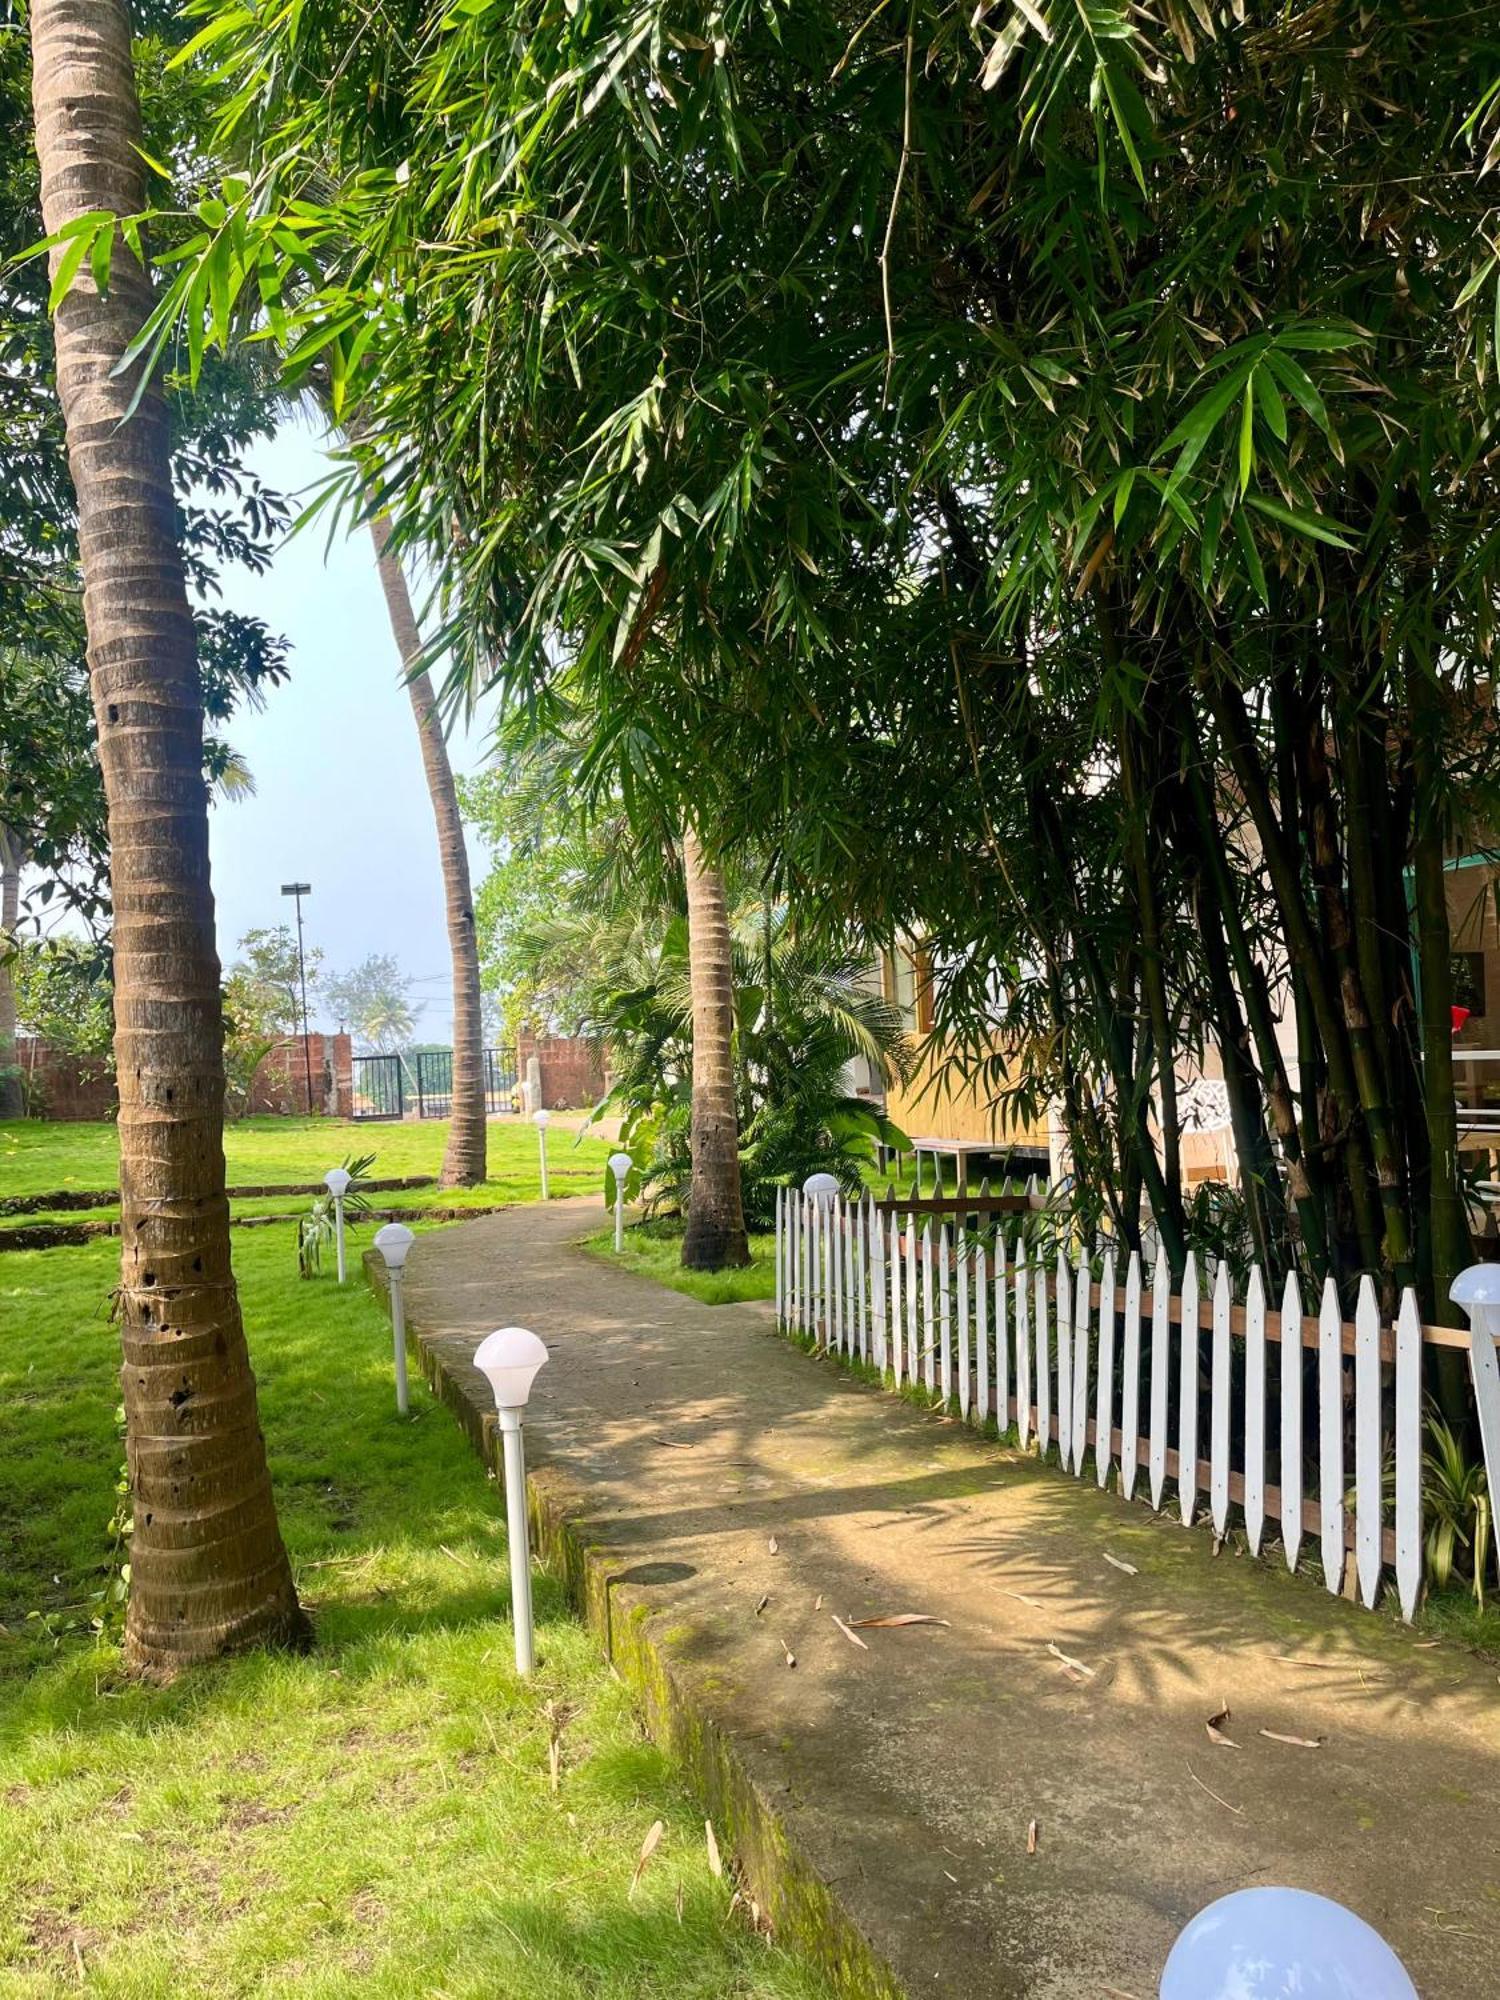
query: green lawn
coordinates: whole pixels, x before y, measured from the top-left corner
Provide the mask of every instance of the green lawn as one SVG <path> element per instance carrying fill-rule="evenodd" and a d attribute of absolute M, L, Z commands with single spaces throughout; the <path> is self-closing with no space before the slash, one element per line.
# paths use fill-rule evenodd
<path fill-rule="evenodd" d="M 122 1680 L 113 1644 L 76 1627 L 101 1579 L 117 1464 L 118 1343 L 107 1313 L 118 1245 L 9 1254 L 0 1267 L 0 1995 L 35 1999 L 72 1990 L 136 2000 L 186 1996 L 444 1996 L 483 2000 L 811 2000 L 825 1990 L 807 1969 L 727 1916 L 731 1890 L 708 1871 L 702 1822 L 669 1764 L 640 1737 L 626 1696 L 545 1575 L 536 1582 L 540 1669 L 529 1684 L 513 1675 L 503 1522 L 498 1497 L 447 1414 L 414 1382 L 411 1420 L 394 1415 L 388 1323 L 362 1285 L 295 1279 L 289 1226 L 237 1235 L 236 1256 L 281 1517 L 319 1643 L 308 1658 L 253 1656 L 154 1691 Z M 547 1703 L 565 1704 L 560 1789 L 549 1787 Z M 658 1817 L 667 1832 L 635 1895 L 629 1884 L 642 1839 Z"/>
<path fill-rule="evenodd" d="M 225 1126 L 225 1151 L 229 1185 L 261 1185 L 312 1181 L 351 1154 L 375 1153 L 374 1175 L 385 1179 L 438 1173 L 447 1136 L 447 1121 L 360 1123 L 314 1118 L 255 1117 Z M 0 1121 L 0 1195 L 23 1195 L 67 1189 L 112 1189 L 118 1185 L 118 1138 L 114 1124 L 29 1121 Z M 488 1180 L 482 1188 L 381 1196 L 382 1206 L 440 1200 L 446 1205 L 469 1206 L 536 1199 L 540 1193 L 539 1138 L 529 1121 L 492 1121 L 488 1128 Z M 603 1193 L 606 1161 L 614 1146 L 607 1139 L 562 1125 L 558 1114 L 548 1132 L 549 1190 L 552 1195 Z M 278 1203 L 264 1196 L 238 1205 L 242 1212 L 272 1212 Z M 307 1204 L 300 1198 L 279 1204 L 291 1213 Z M 108 1208 L 85 1213 L 108 1217 Z"/>
<path fill-rule="evenodd" d="M 626 1225 L 624 1251 L 615 1253 L 613 1224 L 586 1239 L 583 1246 L 592 1254 L 642 1274 L 711 1305 L 774 1298 L 774 1234 L 755 1234 L 750 1237 L 752 1260 L 748 1266 L 711 1273 L 684 1270 L 681 1264 L 682 1222 L 667 1220 Z"/>

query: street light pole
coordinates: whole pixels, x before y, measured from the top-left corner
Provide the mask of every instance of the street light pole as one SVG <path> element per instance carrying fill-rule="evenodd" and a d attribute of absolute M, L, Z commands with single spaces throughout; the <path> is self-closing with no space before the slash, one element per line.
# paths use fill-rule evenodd
<path fill-rule="evenodd" d="M 302 897 L 311 893 L 311 885 L 305 881 L 281 885 L 282 896 L 291 896 L 295 899 L 298 959 L 307 1106 L 308 1115 L 313 1116 L 313 1092 L 303 934 Z"/>

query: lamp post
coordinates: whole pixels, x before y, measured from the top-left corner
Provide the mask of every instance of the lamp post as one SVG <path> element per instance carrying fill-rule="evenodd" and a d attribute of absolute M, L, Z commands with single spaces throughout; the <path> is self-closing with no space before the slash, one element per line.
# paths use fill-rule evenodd
<path fill-rule="evenodd" d="M 1307 1891 L 1266 1885 L 1235 1892 L 1212 1903 L 1191 1920 L 1174 1945 L 1162 1975 L 1158 2000 L 1279 2000 L 1293 1992 L 1310 2000 L 1417 2000 L 1416 1989 L 1394 1952 L 1368 1924 L 1338 1903 Z"/>
<path fill-rule="evenodd" d="M 634 1164 L 631 1155 L 621 1150 L 610 1155 L 608 1163 L 614 1178 L 615 1188 L 615 1252 L 623 1252 L 623 1223 L 624 1195 L 626 1180 Z"/>
<path fill-rule="evenodd" d="M 831 1262 L 830 1213 L 832 1204 L 839 1191 L 839 1181 L 829 1172 L 816 1172 L 806 1177 L 802 1185 L 804 1194 L 812 1198 L 816 1206 L 817 1235 L 821 1238 L 822 1255 L 820 1263 L 816 1237 L 813 1252 L 813 1291 L 814 1295 L 813 1332 L 817 1334 L 820 1308 L 824 1316 L 826 1345 L 826 1323 L 831 1293 Z"/>
<path fill-rule="evenodd" d="M 333 1199 L 335 1212 L 338 1284 L 343 1285 L 346 1280 L 346 1252 L 344 1199 L 351 1181 L 351 1174 L 343 1167 L 335 1167 L 325 1174 L 325 1183 Z"/>
<path fill-rule="evenodd" d="M 534 1667 L 534 1640 L 530 1578 L 529 1542 L 522 1426 L 523 1414 L 536 1374 L 548 1359 L 545 1344 L 531 1331 L 518 1327 L 506 1327 L 487 1334 L 474 1355 L 474 1367 L 487 1378 L 495 1398 L 502 1441 L 516 1663 L 518 1674 L 529 1675 Z"/>
<path fill-rule="evenodd" d="M 545 1202 L 549 1197 L 547 1149 L 547 1128 L 550 1121 L 550 1113 L 544 1108 L 539 1108 L 533 1115 L 533 1122 L 538 1132 L 540 1167 L 541 1199 Z"/>
<path fill-rule="evenodd" d="M 302 897 L 311 893 L 311 884 L 299 881 L 281 885 L 282 896 L 292 896 L 295 900 L 298 960 L 307 1105 L 308 1116 L 313 1115 L 313 1090 L 310 1054 L 308 1013 L 303 934 Z"/>
<path fill-rule="evenodd" d="M 389 1277 L 393 1333 L 397 1410 L 403 1416 L 408 1413 L 408 1405 L 403 1285 L 404 1269 L 414 1238 L 413 1232 L 403 1224 L 389 1222 L 377 1232 L 373 1242 L 386 1264 Z"/>

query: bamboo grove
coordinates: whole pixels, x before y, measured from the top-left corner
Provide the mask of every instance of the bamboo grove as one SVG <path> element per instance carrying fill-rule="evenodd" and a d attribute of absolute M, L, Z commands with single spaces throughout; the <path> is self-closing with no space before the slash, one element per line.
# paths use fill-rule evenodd
<path fill-rule="evenodd" d="M 224 97 L 219 137 L 234 164 L 146 338 L 200 353 L 251 328 L 361 411 L 342 500 L 380 494 L 440 582 L 453 696 L 499 682 L 544 725 L 553 699 L 591 720 L 579 777 L 693 815 L 717 849 L 771 851 L 775 889 L 808 921 L 923 935 L 932 952 L 936 1030 L 1015 1107 L 1061 1104 L 1084 1198 L 1131 1236 L 1144 1198 L 1179 1260 L 1191 1202 L 1181 1174 L 1179 1078 L 1208 1048 L 1219 1051 L 1245 1188 L 1227 1228 L 1271 1267 L 1416 1283 L 1433 1311 L 1469 1250 L 1455 1141 L 1447 859 L 1493 841 L 1500 769 L 1490 684 L 1496 606 L 1497 230 L 1500 28 L 1487 10 L 1449 4 L 1199 0 L 777 5 L 777 0 L 470 0 L 366 13 L 338 0 L 214 11 L 190 55 Z"/>

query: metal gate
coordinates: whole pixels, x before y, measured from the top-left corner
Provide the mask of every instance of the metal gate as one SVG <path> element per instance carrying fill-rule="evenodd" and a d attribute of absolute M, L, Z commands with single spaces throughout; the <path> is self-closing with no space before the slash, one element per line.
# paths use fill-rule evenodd
<path fill-rule="evenodd" d="M 378 1054 L 353 1057 L 352 1063 L 352 1117 L 357 1120 L 400 1120 L 405 1114 L 402 1060 L 399 1056 Z"/>
<path fill-rule="evenodd" d="M 361 1055 L 353 1058 L 353 1117 L 357 1120 L 399 1120 L 411 1113 L 421 1119 L 450 1117 L 453 1103 L 453 1051 L 449 1049 L 396 1054 Z M 487 1114 L 516 1113 L 521 1107 L 515 1050 L 495 1048 L 484 1050 L 484 1086 Z"/>
<path fill-rule="evenodd" d="M 487 1110 L 490 1114 L 518 1112 L 521 1108 L 515 1049 L 486 1049 L 484 1056 L 484 1078 Z"/>

